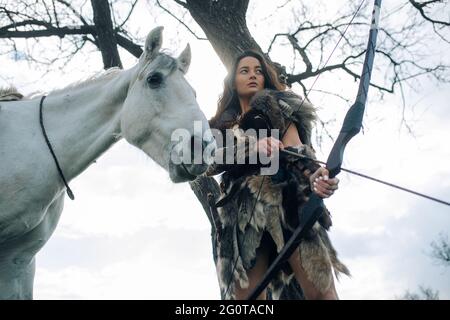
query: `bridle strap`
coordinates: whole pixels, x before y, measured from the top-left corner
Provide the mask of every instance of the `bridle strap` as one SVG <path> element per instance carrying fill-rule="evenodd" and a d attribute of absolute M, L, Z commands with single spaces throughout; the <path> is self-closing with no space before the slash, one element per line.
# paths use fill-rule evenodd
<path fill-rule="evenodd" d="M 47 145 L 53 158 L 60 176 L 63 181 L 64 185 L 65 185 L 67 194 L 71 200 L 74 200 L 74 195 L 67 182 L 60 166 L 47 135 L 44 127 L 43 118 L 43 103 L 46 97 L 45 95 L 41 97 L 39 108 L 39 117 L 41 129 Z"/>

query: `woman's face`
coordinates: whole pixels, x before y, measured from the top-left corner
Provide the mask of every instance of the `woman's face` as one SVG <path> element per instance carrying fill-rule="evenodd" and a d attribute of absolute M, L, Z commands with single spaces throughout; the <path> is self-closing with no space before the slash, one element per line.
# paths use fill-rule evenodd
<path fill-rule="evenodd" d="M 261 65 L 258 59 L 250 56 L 241 59 L 237 67 L 235 79 L 235 86 L 239 97 L 246 98 L 250 98 L 257 92 L 264 89 L 264 81 L 265 81 Z"/>

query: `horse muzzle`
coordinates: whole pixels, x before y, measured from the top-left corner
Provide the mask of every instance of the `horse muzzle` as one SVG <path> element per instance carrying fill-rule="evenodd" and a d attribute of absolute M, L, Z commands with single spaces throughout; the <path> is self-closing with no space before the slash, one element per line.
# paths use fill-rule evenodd
<path fill-rule="evenodd" d="M 192 181 L 198 176 L 204 173 L 213 161 L 216 148 L 216 144 L 214 139 L 206 140 L 196 136 L 192 136 L 188 142 L 181 142 L 173 147 L 172 150 L 169 162 L 169 172 L 170 178 L 174 183 L 181 182 Z"/>

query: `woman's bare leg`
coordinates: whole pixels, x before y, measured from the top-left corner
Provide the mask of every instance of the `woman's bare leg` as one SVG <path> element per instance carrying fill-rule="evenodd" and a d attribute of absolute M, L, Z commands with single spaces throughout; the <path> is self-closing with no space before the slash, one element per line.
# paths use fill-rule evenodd
<path fill-rule="evenodd" d="M 248 288 L 241 288 L 238 282 L 236 285 L 235 293 L 236 295 L 236 300 L 245 300 L 262 279 L 264 275 L 268 268 L 269 260 L 269 254 L 267 249 L 263 245 L 263 247 L 258 248 L 256 255 L 256 261 L 255 265 L 251 270 L 247 270 L 247 274 L 249 282 Z M 266 300 L 266 289 L 258 296 L 257 300 Z"/>
<path fill-rule="evenodd" d="M 330 289 L 323 293 L 316 289 L 311 281 L 307 277 L 306 273 L 303 268 L 301 264 L 301 260 L 300 255 L 298 250 L 295 250 L 289 259 L 289 263 L 294 272 L 296 279 L 300 285 L 303 291 L 305 298 L 309 300 L 337 300 L 338 298 L 333 279 Z"/>

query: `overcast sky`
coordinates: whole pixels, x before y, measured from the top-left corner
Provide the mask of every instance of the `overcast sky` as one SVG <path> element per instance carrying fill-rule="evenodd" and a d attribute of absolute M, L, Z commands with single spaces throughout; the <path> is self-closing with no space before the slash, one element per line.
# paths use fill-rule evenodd
<path fill-rule="evenodd" d="M 209 221 L 188 184 L 174 184 L 169 181 L 168 174 L 140 151 L 121 140 L 70 184 L 77 200 L 66 199 L 65 208 L 56 232 L 38 255 L 34 294 L 36 299 L 220 299 L 219 291 L 212 255 Z M 450 233 L 450 211 L 448 207 L 341 172 L 340 190 L 326 203 L 333 216 L 333 225 L 330 235 L 342 260 L 352 272 L 352 278 L 343 278 L 336 284 L 341 299 L 392 299 L 408 290 L 417 291 L 420 285 L 438 290 L 441 299 L 450 299 L 450 269 L 435 264 L 429 256 L 431 242 L 438 239 L 439 233 Z M 439 86 L 423 77 L 418 92 L 406 89 L 408 107 L 405 116 L 414 130 L 414 137 L 401 124 L 402 117 L 401 100 L 396 96 L 385 96 L 384 100 L 369 101 L 364 121 L 366 130 L 350 142 L 345 153 L 345 167 L 444 199 L 450 200 L 450 146 L 448 142 L 450 113 L 450 86 Z M 163 47 L 178 56 L 189 40 L 193 58 L 187 78 L 196 90 L 200 106 L 209 119 L 214 113 L 226 71 L 208 42 L 197 40 L 172 19 L 142 3 L 134 18 L 133 30 L 142 37 L 156 25 L 165 25 Z M 26 94 L 37 90 L 48 91 L 93 74 L 101 69 L 101 54 L 93 53 L 76 57 L 63 72 L 52 72 L 42 78 L 42 70 L 24 61 L 14 61 L 12 56 L 0 56 L 2 68 L 0 85 L 13 83 Z M 289 30 L 290 14 L 286 12 L 286 18 L 269 17 L 272 7 L 262 8 L 259 1 L 252 1 L 250 8 L 249 27 L 256 40 L 264 47 L 273 32 L 272 24 L 277 23 L 280 30 Z M 338 107 L 329 97 L 317 94 L 310 97 L 318 107 L 320 116 L 324 119 L 336 117 L 337 121 L 326 128 L 336 137 L 347 108 Z M 353 98 L 356 94 L 356 85 L 351 79 L 330 74 L 319 80 L 318 88 L 342 87 L 341 92 Z M 317 158 L 325 160 L 331 146 L 331 141 L 324 141 Z M 131 67 L 137 60 L 123 53 L 122 58 L 126 68 Z M 255 17 L 267 17 L 267 23 L 256 25 Z M 280 62 L 283 58 L 281 50 L 274 53 Z M 334 9 L 327 4 L 327 9 L 326 13 L 332 15 Z M 340 8 L 346 1 L 332 2 Z M 370 94 L 375 98 L 377 92 L 371 88 Z"/>

